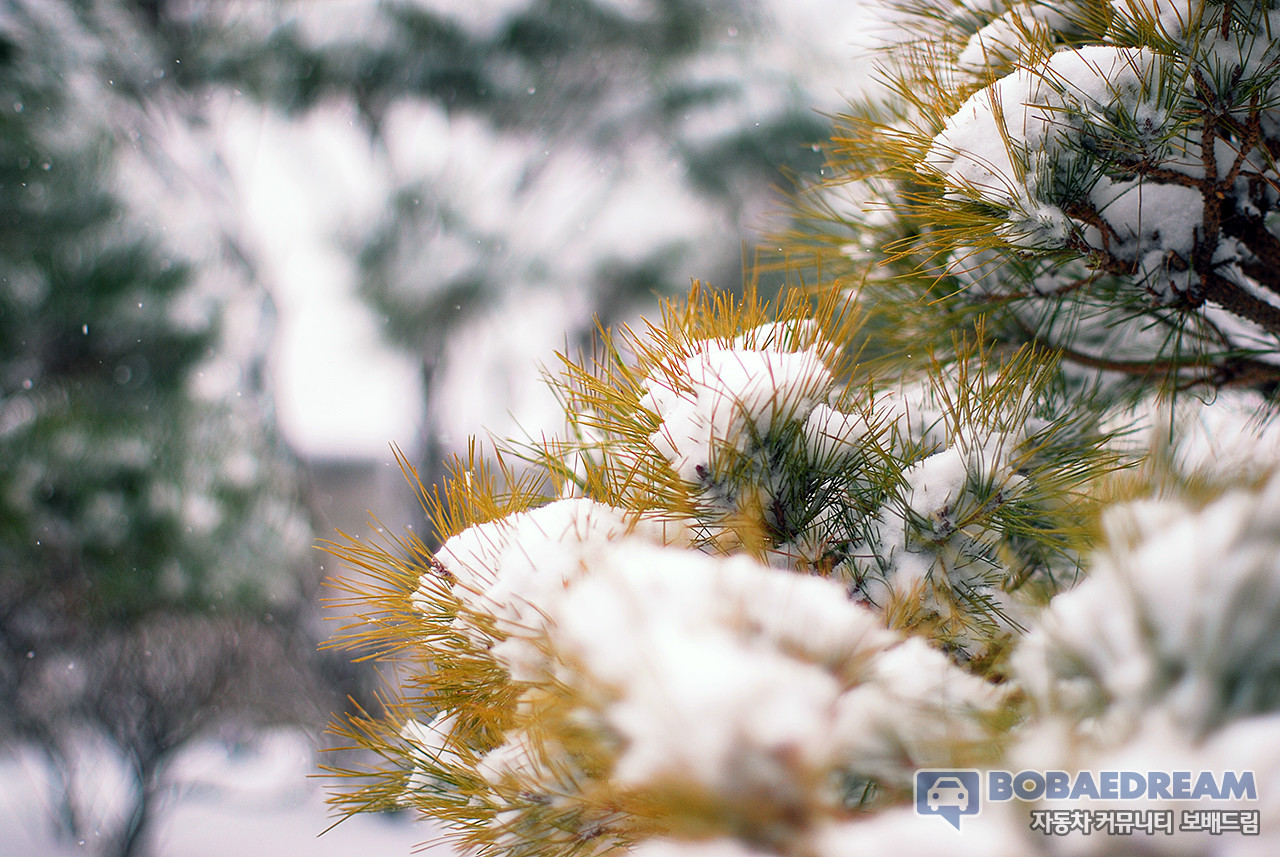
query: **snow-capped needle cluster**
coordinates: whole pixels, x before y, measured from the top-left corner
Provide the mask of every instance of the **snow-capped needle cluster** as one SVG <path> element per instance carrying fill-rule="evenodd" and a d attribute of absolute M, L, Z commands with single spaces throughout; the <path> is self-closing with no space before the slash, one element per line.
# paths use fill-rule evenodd
<path fill-rule="evenodd" d="M 804 242 L 842 249 L 846 267 L 865 274 L 875 295 L 897 295 L 908 277 L 910 290 L 927 289 L 953 313 L 985 312 L 1021 337 L 1056 346 L 1074 363 L 1141 381 L 1157 374 L 1195 383 L 1252 384 L 1277 377 L 1275 353 L 1280 326 L 1280 246 L 1272 230 L 1280 197 L 1275 155 L 1280 149 L 1280 11 L 1267 2 L 1196 2 L 1192 0 L 1071 0 L 1065 3 L 910 0 L 897 6 L 903 36 L 886 49 L 887 72 L 895 91 L 845 116 L 833 146 L 838 175 L 807 213 L 817 227 L 798 234 Z M 915 346 L 948 334 L 956 318 L 937 311 L 904 317 L 886 332 L 892 341 Z"/>
<path fill-rule="evenodd" d="M 800 201 L 786 248 L 812 285 L 769 302 L 695 290 L 640 331 L 604 332 L 594 354 L 566 364 L 554 386 L 566 410 L 564 430 L 454 462 L 452 479 L 421 493 L 439 540 L 430 546 L 411 535 L 382 546 L 359 541 L 331 548 L 370 579 L 349 586 L 359 617 L 348 640 L 401 660 L 402 687 L 384 711 L 349 718 L 340 730 L 385 761 L 335 800 L 348 811 L 409 806 L 436 820 L 461 850 L 504 857 L 635 852 L 646 857 L 841 857 L 853 854 L 1270 854 L 1279 835 L 1280 724 L 1280 440 L 1270 420 L 1280 367 L 1280 250 L 1274 158 L 1280 151 L 1273 10 L 1261 3 L 913 3 L 883 56 L 889 91 L 853 109 L 830 149 L 835 178 Z M 915 770 L 947 767 L 1054 770 L 1252 770 L 1260 786 L 1260 836 L 1049 837 L 1029 827 L 1025 802 L 994 805 L 955 831 L 914 815 L 910 794 Z"/>

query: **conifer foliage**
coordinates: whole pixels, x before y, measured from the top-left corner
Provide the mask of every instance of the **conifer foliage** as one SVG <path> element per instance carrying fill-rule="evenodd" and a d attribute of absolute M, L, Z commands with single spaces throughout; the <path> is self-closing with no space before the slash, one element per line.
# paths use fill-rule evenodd
<path fill-rule="evenodd" d="M 346 641 L 405 662 L 407 678 L 385 712 L 351 718 L 339 729 L 386 760 L 335 795 L 345 811 L 408 806 L 438 820 L 465 851 L 485 854 L 816 855 L 936 853 L 940 846 L 976 854 L 1244 853 L 1267 843 L 1237 835 L 1049 837 L 1029 826 L 1025 801 L 987 805 L 963 836 L 913 812 L 912 777 L 921 768 L 1253 771 L 1262 785 L 1279 775 L 1280 716 L 1274 641 L 1280 637 L 1277 450 L 1270 424 L 1277 366 L 1276 154 L 1280 149 L 1280 52 L 1271 34 L 1279 15 L 1266 2 L 960 3 L 912 0 L 896 8 L 878 95 L 852 106 L 829 150 L 835 178 L 799 199 L 785 263 L 799 285 L 776 300 L 694 292 L 641 331 L 603 332 L 594 354 L 566 361 L 554 384 L 566 408 L 564 431 L 455 461 L 450 481 L 422 492 L 440 547 L 416 539 L 331 546 L 359 575 L 348 588 L 364 614 Z M 1257 804 L 1267 840 L 1280 798 L 1261 786 Z"/>

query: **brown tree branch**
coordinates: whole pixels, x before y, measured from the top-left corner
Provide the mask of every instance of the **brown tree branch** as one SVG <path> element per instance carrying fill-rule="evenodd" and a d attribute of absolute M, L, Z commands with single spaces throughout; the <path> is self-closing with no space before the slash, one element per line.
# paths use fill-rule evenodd
<path fill-rule="evenodd" d="M 1221 183 L 1222 192 L 1229 195 L 1232 191 L 1234 183 L 1240 174 L 1251 152 L 1258 146 L 1261 135 L 1261 114 L 1257 106 L 1258 98 L 1255 94 L 1252 100 L 1250 112 L 1245 124 L 1239 131 L 1240 143 L 1236 156 L 1231 167 Z"/>
<path fill-rule="evenodd" d="M 1038 347 L 1058 353 L 1064 360 L 1086 367 L 1147 379 L 1162 376 L 1167 379 L 1183 379 L 1176 387 L 1186 390 L 1205 384 L 1216 388 L 1235 387 L 1248 388 L 1277 383 L 1280 379 L 1280 367 L 1245 357 L 1226 357 L 1219 360 L 1182 361 L 1166 359 L 1143 361 L 1129 361 L 1110 359 L 1071 348 L 1052 341 L 1040 335 L 1019 318 L 1014 321 L 1030 342 Z"/>
<path fill-rule="evenodd" d="M 1098 266 L 1113 273 L 1130 273 L 1133 267 L 1113 257 L 1110 250 L 1113 240 L 1119 242 L 1119 237 L 1111 225 L 1092 204 L 1084 201 L 1076 201 L 1067 205 L 1063 210 L 1067 215 L 1099 230 L 1102 244 L 1101 252 L 1105 257 L 1105 263 Z M 1081 241 L 1077 249 L 1084 253 L 1097 253 L 1099 248 L 1093 248 Z"/>
<path fill-rule="evenodd" d="M 1231 313 L 1259 325 L 1273 335 L 1280 336 L 1280 308 L 1260 299 L 1239 286 L 1211 270 L 1199 270 L 1200 284 L 1197 297 L 1216 304 Z"/>
<path fill-rule="evenodd" d="M 1205 180 L 1197 178 L 1174 169 L 1166 167 L 1159 167 L 1147 161 L 1119 161 L 1119 166 L 1124 170 L 1137 178 L 1150 180 L 1158 184 L 1174 185 L 1204 190 L 1206 186 Z"/>
<path fill-rule="evenodd" d="M 1241 264 L 1241 269 L 1250 277 L 1273 292 L 1280 294 L 1280 240 L 1267 229 L 1262 218 L 1253 218 L 1234 215 L 1224 220 L 1223 226 L 1224 233 L 1241 241 L 1256 259 Z"/>

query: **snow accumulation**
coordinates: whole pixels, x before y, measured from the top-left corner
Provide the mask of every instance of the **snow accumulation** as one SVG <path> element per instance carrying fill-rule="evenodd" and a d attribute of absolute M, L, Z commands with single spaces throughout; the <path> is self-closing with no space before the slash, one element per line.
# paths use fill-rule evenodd
<path fill-rule="evenodd" d="M 463 530 L 444 545 L 418 599 L 425 610 L 444 583 L 464 604 L 457 621 L 524 688 L 518 710 L 552 704 L 607 758 L 608 786 L 641 800 L 691 799 L 731 815 L 763 807 L 822 806 L 837 814 L 840 777 L 906 790 L 916 769 L 952 766 L 992 746 L 994 728 L 1014 692 L 1031 700 L 1031 718 L 1010 740 L 1009 764 L 1045 770 L 1247 769 L 1280 777 L 1280 748 L 1249 752 L 1276 728 L 1274 676 L 1280 669 L 1280 566 L 1280 478 L 1200 504 L 1155 499 L 1117 507 L 1106 517 L 1107 545 L 1093 557 L 1090 577 L 1043 608 L 1017 615 L 1032 630 L 1014 647 L 1011 681 L 997 685 L 963 670 L 964 638 L 949 655 L 922 639 L 886 630 L 878 605 L 925 582 L 979 590 L 986 583 L 981 560 L 993 537 L 956 524 L 993 497 L 1011 498 L 1024 488 L 1019 462 L 1038 427 L 1021 401 L 960 432 L 936 380 L 903 385 L 871 398 L 866 415 L 842 413 L 814 331 L 774 325 L 751 330 L 732 341 L 692 342 L 683 357 L 652 370 L 645 405 L 660 420 L 651 442 L 674 468 L 705 481 L 689 460 L 722 449 L 744 450 L 785 426 L 797 431 L 804 457 L 855 455 L 871 442 L 913 452 L 896 494 L 861 522 L 862 548 L 884 560 L 877 576 L 825 578 L 689 549 L 689 534 L 678 521 L 658 524 L 580 497 Z M 569 810 L 589 773 L 539 731 L 541 724 L 521 722 L 475 764 L 476 773 L 495 790 L 514 787 Z M 889 809 L 860 820 L 819 826 L 807 835 L 806 854 L 937 853 L 937 832 L 908 811 Z M 1257 409 L 1249 394 L 1225 393 L 1217 408 L 1187 409 L 1188 439 L 1170 453 L 1189 469 L 1211 458 L 1226 426 L 1253 443 L 1231 467 L 1275 465 L 1274 431 L 1235 418 Z M 996 805 L 966 826 L 962 853 L 1024 855 L 1120 854 L 1107 837 L 1064 839 L 1060 850 L 1028 832 L 1025 818 Z M 405 726 L 420 766 L 410 783 L 431 789 L 434 769 L 465 764 L 455 732 L 461 712 L 441 711 L 431 723 Z M 663 838 L 641 844 L 642 855 L 751 855 L 750 847 L 724 838 L 690 843 Z M 1198 839 L 1169 853 L 1204 853 Z M 1145 429 L 1169 428 L 1154 414 Z M 512 824 L 512 809 L 494 823 Z"/>
<path fill-rule="evenodd" d="M 775 425 L 785 422 L 803 422 L 835 384 L 815 347 L 792 353 L 775 349 L 748 350 L 727 348 L 708 342 L 674 368 L 677 381 L 650 377 L 640 405 L 657 416 L 662 425 L 650 439 L 684 480 L 695 483 L 707 483 L 723 470 L 720 457 L 724 448 L 741 452 L 759 443 Z"/>
<path fill-rule="evenodd" d="M 776 529 L 803 532 L 805 511 L 786 507 L 796 464 L 832 473 L 840 461 L 859 454 L 869 427 L 861 415 L 841 412 L 828 401 L 837 394 L 831 368 L 837 353 L 812 322 L 769 323 L 740 333 L 730 341 L 703 340 L 690 343 L 682 355 L 670 358 L 649 371 L 639 400 L 640 418 L 654 423 L 649 448 L 697 492 L 699 526 L 714 531 L 737 520 L 760 518 Z M 782 545 L 776 553 L 785 565 L 790 554 L 813 560 L 815 546 Z"/>
<path fill-rule="evenodd" d="M 977 31 L 956 59 L 959 69 L 981 83 L 997 68 L 1008 72 L 977 90 L 947 119 L 920 165 L 944 180 L 949 197 L 992 204 L 1005 211 L 995 233 L 1015 249 L 1093 251 L 1132 272 L 1132 283 L 1161 305 L 1177 301 L 1198 283 L 1192 259 L 1205 216 L 1202 189 L 1194 184 L 1207 176 L 1197 130 L 1183 122 L 1199 87 L 1276 87 L 1274 68 L 1280 49 L 1269 35 L 1280 23 L 1277 12 L 1257 3 L 1235 12 L 1229 34 L 1210 24 L 1223 12 L 1209 3 L 1113 2 L 1113 27 L 1141 32 L 1153 23 L 1165 48 L 1099 45 L 1059 49 L 1046 59 L 1020 55 L 1038 31 L 1071 31 L 1070 17 L 1040 4 L 1019 5 Z M 1219 274 L 1242 284 L 1248 280 L 1235 264 L 1250 255 L 1234 238 L 1222 237 L 1211 262 Z M 1213 140 L 1216 176 L 1228 176 L 1243 154 L 1221 135 Z M 1246 152 L 1236 194 L 1247 212 L 1250 198 L 1244 175 L 1267 169 L 1255 154 Z M 954 263 L 959 272 L 987 265 L 979 250 Z M 1280 124 L 1275 110 L 1263 109 L 1260 120 L 1269 134 Z"/>
<path fill-rule="evenodd" d="M 1019 767 L 1045 765 L 1047 769 L 1062 769 L 1066 761 L 1078 771 L 1253 771 L 1257 785 L 1257 800 L 1226 799 L 1214 805 L 1226 809 L 1258 810 L 1261 820 L 1258 836 L 1237 836 L 1233 842 L 1207 833 L 1179 832 L 1160 847 L 1159 853 L 1170 855 L 1240 857 L 1262 857 L 1277 851 L 1277 832 L 1267 823 L 1276 819 L 1280 804 L 1274 785 L 1280 775 L 1280 745 L 1275 740 L 1280 721 L 1276 714 L 1240 719 L 1204 736 L 1189 733 L 1183 725 L 1173 723 L 1166 711 L 1149 712 L 1131 738 L 1120 744 L 1067 738 L 1052 725 L 1027 731 L 1013 753 Z M 1133 852 L 1122 837 L 1082 836 L 1077 830 L 1059 842 L 1055 853 L 1067 857 L 1119 857 Z M 1185 811 L 1205 809 L 1204 800 L 1130 801 L 1103 800 L 1089 802 L 1098 809 L 1166 809 L 1180 819 Z M 1005 812 L 1005 825 L 1025 828 L 1027 817 L 1015 818 L 1013 812 Z M 1066 802 L 1045 801 L 1041 806 L 1058 808 Z"/>
<path fill-rule="evenodd" d="M 747 801 L 801 786 L 826 771 L 849 770 L 906 783 L 913 765 L 945 764 L 960 745 L 988 740 L 981 716 L 997 708 L 1003 692 L 960 670 L 920 640 L 905 640 L 884 629 L 875 613 L 850 601 L 840 582 L 769 568 L 743 556 L 724 558 L 664 545 L 631 532 L 617 513 L 584 500 L 559 501 L 522 517 L 498 540 L 490 523 L 471 528 L 448 542 L 437 556 L 470 611 L 490 611 L 502 632 L 491 652 L 515 679 L 547 692 L 566 693 L 580 712 L 578 723 L 594 723 L 620 747 L 611 779 L 625 788 L 644 791 L 690 782 L 714 795 Z M 518 729 L 480 764 L 496 782 L 510 775 L 541 777 L 537 753 Z M 428 727 L 405 731 L 428 758 L 448 744 L 449 712 Z M 471 595 L 462 581 L 487 580 L 483 596 Z"/>
<path fill-rule="evenodd" d="M 478 625 L 463 623 L 463 627 L 477 644 L 486 648 L 493 645 L 495 655 L 518 681 L 541 676 L 545 657 L 527 635 L 538 632 L 547 620 L 546 607 L 563 589 L 592 568 L 608 560 L 614 540 L 628 533 L 659 542 L 667 538 L 679 541 L 683 534 L 673 525 L 627 519 L 622 512 L 587 499 L 565 499 L 536 509 L 469 528 L 445 542 L 434 558 L 455 583 L 454 591 L 472 614 L 494 622 L 494 629 L 504 640 L 492 641 L 487 620 Z M 428 579 L 417 597 L 420 604 L 429 604 L 436 581 Z"/>
<path fill-rule="evenodd" d="M 1014 771 L 1251 771 L 1259 784 L 1256 801 L 1231 798 L 1214 808 L 1258 809 L 1264 821 L 1260 835 L 1232 838 L 1182 832 L 1156 841 L 1155 854 L 1247 856 L 1275 853 L 1276 836 L 1265 823 L 1279 812 L 1280 746 L 1273 740 L 1279 726 L 1274 679 L 1280 660 L 1275 628 L 1280 627 L 1280 476 L 1259 488 L 1229 493 L 1201 507 L 1171 500 L 1137 502 L 1116 507 L 1106 516 L 1107 544 L 1094 559 L 1092 572 L 1076 589 L 1056 597 L 1014 651 L 1011 681 L 1031 698 L 1032 710 L 1005 755 L 1004 768 Z M 1026 804 L 987 802 L 979 816 L 966 818 L 963 838 L 941 826 L 923 825 L 913 808 L 891 808 L 861 818 L 818 826 L 806 842 L 806 853 L 825 856 L 892 853 L 904 857 L 945 853 L 1018 857 L 1100 857 L 1133 853 L 1131 838 L 1079 833 L 1048 837 L 1028 829 Z M 872 667 L 893 670 L 903 695 L 921 692 L 902 680 L 928 675 L 921 662 L 894 664 L 888 651 Z M 729 842 L 697 845 L 662 841 L 651 846 L 660 855 L 730 854 Z M 1092 810 L 1156 808 L 1155 802 L 1090 800 Z M 1200 801 L 1159 801 L 1178 818 L 1185 809 L 1204 809 Z M 1045 800 L 1034 808 L 1079 807 Z M 858 718 L 874 731 L 875 717 Z M 943 657 L 922 645 L 926 658 Z"/>
<path fill-rule="evenodd" d="M 1083 581 L 1042 608 L 1025 605 L 996 631 L 1025 627 L 1000 685 L 958 667 L 971 653 L 962 632 L 945 649 L 886 629 L 885 609 L 904 593 L 944 614 L 941 591 L 949 588 L 1004 610 L 1005 550 L 987 512 L 1036 491 L 1029 449 L 1040 430 L 1027 401 L 1009 401 L 997 416 L 958 415 L 952 377 L 907 383 L 850 407 L 833 374 L 830 347 L 812 326 L 774 324 L 728 338 L 690 342 L 643 379 L 638 403 L 650 451 L 707 504 L 665 527 L 584 498 L 572 498 L 463 531 L 444 544 L 417 601 L 427 610 L 447 585 L 462 605 L 457 625 L 505 669 L 521 693 L 512 726 L 475 766 L 483 782 L 572 806 L 573 790 L 605 770 L 609 786 L 658 806 L 671 797 L 725 814 L 800 805 L 837 815 L 840 777 L 906 790 L 914 771 L 994 754 L 992 732 L 1013 696 L 1028 700 L 1027 720 L 1005 738 L 1009 763 L 1040 769 L 1251 769 L 1270 782 L 1280 776 L 1280 748 L 1273 746 L 1280 667 L 1280 477 L 1204 501 L 1154 499 L 1117 506 L 1105 517 L 1106 538 Z M 924 160 L 954 196 L 1005 208 L 1004 237 L 1017 248 L 1045 250 L 1080 240 L 1132 265 L 1138 284 L 1158 300 L 1170 302 L 1193 286 L 1187 266 L 1204 213 L 1199 189 L 1124 177 L 1093 167 L 1083 153 L 1127 128 L 1141 144 L 1135 154 L 1197 178 L 1207 170 L 1191 140 L 1160 137 L 1183 93 L 1157 85 L 1172 59 L 1147 48 L 1096 46 L 1059 52 L 980 88 L 946 123 Z M 938 835 L 908 810 L 893 810 L 818 828 L 797 851 L 821 857 L 858 853 L 937 854 Z M 1038 839 L 1008 807 L 993 806 L 967 824 L 964 840 L 947 840 L 947 853 L 1013 855 L 1126 853 L 1107 837 Z M 1213 460 L 1215 442 L 1242 441 L 1230 474 L 1276 466 L 1275 434 L 1225 415 L 1224 407 L 1193 416 L 1188 439 L 1171 451 L 1171 467 L 1190 470 Z M 692 549 L 712 522 L 722 523 L 750 506 L 791 539 L 761 560 Z M 412 783 L 430 787 L 433 767 L 462 764 L 459 710 L 404 727 L 422 765 Z M 642 857 L 751 857 L 758 852 L 741 841 L 656 839 L 636 847 Z M 1025 22 L 1011 12 L 979 32 L 961 54 L 975 64 L 1008 46 Z M 790 521 L 778 507 L 794 500 L 797 471 L 832 494 L 810 521 Z M 590 751 L 557 753 L 532 711 L 549 711 L 571 723 Z M 858 505 L 872 453 L 899 457 L 872 504 Z M 1154 16 L 1174 36 L 1186 8 L 1133 2 L 1118 14 Z M 1243 837 L 1211 853 L 1269 853 Z M 1066 28 L 1068 17 L 1042 9 L 1031 25 Z M 848 547 L 829 565 L 817 570 L 819 553 L 835 541 Z M 1085 192 L 1069 201 L 1061 193 L 1064 174 L 1075 175 Z M 1247 413 L 1260 403 L 1224 393 L 1223 401 Z M 597 771 L 568 770 L 593 753 Z M 1068 210 L 1075 203 L 1097 212 L 1085 220 Z M 1229 268 L 1234 245 L 1226 241 L 1219 261 Z M 1204 853 L 1202 840 L 1170 851 Z M 1241 40 L 1237 61 L 1257 60 Z"/>
<path fill-rule="evenodd" d="M 1173 403 L 1147 399 L 1114 414 L 1107 422 L 1107 431 L 1114 433 L 1113 446 L 1127 453 L 1142 454 L 1154 450 L 1156 455 L 1165 456 L 1175 472 L 1214 483 L 1248 483 L 1259 474 L 1270 473 L 1280 468 L 1280 431 L 1266 397 L 1257 391 L 1227 389 L 1219 391 L 1209 400 L 1183 396 Z"/>
<path fill-rule="evenodd" d="M 1227 723 L 1276 708 L 1275 676 L 1280 670 L 1280 648 L 1274 632 L 1280 625 L 1280 478 L 1274 478 L 1260 491 L 1235 491 L 1199 510 L 1175 501 L 1147 501 L 1121 506 L 1108 513 L 1105 522 L 1110 547 L 1096 557 L 1089 577 L 1074 590 L 1057 596 L 1020 648 L 1014 663 L 1022 685 L 1042 708 L 1079 719 L 1096 720 L 1100 733 L 1130 730 L 1148 711 L 1159 710 L 1190 735 L 1203 735 Z"/>
<path fill-rule="evenodd" d="M 804 445 L 817 463 L 835 463 L 856 453 L 859 448 L 859 443 L 871 430 L 865 418 L 858 414 L 846 414 L 825 403 L 818 403 L 809 413 L 804 422 L 803 433 Z"/>
<path fill-rule="evenodd" d="M 1039 68 L 1022 68 L 973 94 L 956 112 L 936 138 L 923 163 L 942 174 L 957 193 L 997 204 L 1011 211 L 1004 235 L 1013 245 L 1032 249 L 1064 246 L 1073 229 L 1067 215 L 1051 201 L 1056 196 L 1055 180 L 1073 159 L 1084 165 L 1083 143 L 1087 135 L 1104 137 L 1121 115 L 1135 128 L 1167 127 L 1167 108 L 1152 81 L 1159 79 L 1159 58 L 1147 49 L 1094 46 L 1058 52 Z M 1188 254 L 1192 238 L 1186 222 L 1196 223 L 1200 198 L 1168 200 L 1162 194 L 1189 191 L 1182 187 L 1145 185 L 1137 192 L 1158 195 L 1143 212 L 1147 219 L 1107 209 L 1134 186 L 1119 184 L 1099 176 L 1094 202 L 1124 241 L 1137 245 Z M 1101 236 L 1094 236 L 1094 243 L 1101 246 Z M 1159 204 L 1177 202 L 1172 208 Z"/>
<path fill-rule="evenodd" d="M 1179 501 L 1148 501 L 1116 507 L 1107 515 L 1108 544 L 1095 559 L 1091 574 L 1076 589 L 1056 597 L 1014 652 L 1012 680 L 1031 698 L 1034 710 L 1005 757 L 1008 770 L 1143 771 L 1252 771 L 1259 785 L 1257 802 L 1233 800 L 1216 806 L 1260 810 L 1264 823 L 1259 837 L 1223 837 L 1185 833 L 1161 841 L 1154 854 L 1246 856 L 1275 853 L 1276 835 L 1265 825 L 1280 809 L 1274 785 L 1280 778 L 1280 746 L 1274 740 L 1280 717 L 1275 714 L 1276 628 L 1280 626 L 1280 520 L 1280 478 L 1274 477 L 1258 490 L 1233 492 L 1198 509 Z M 892 853 L 905 857 L 934 854 L 944 841 L 950 854 L 1087 857 L 1133 853 L 1129 838 L 1075 833 L 1050 837 L 1028 831 L 1025 805 L 987 803 L 979 816 L 966 820 L 963 838 L 921 823 L 911 808 L 890 809 L 859 820 L 826 825 L 813 834 L 808 854 Z M 1090 809 L 1146 809 L 1155 804 L 1091 800 Z M 1174 813 L 1203 808 L 1201 801 L 1159 802 Z"/>
<path fill-rule="evenodd" d="M 1004 571 L 989 550 L 997 538 L 978 523 L 990 506 L 1016 497 L 1026 481 L 1014 472 L 1025 457 L 1032 422 L 1005 428 L 999 419 L 958 432 L 934 381 L 920 380 L 884 390 L 854 409 L 843 403 L 825 359 L 831 348 L 812 327 L 773 324 L 746 331 L 728 345 L 711 339 L 690 344 L 686 355 L 656 366 L 645 381 L 640 405 L 644 414 L 658 420 L 649 444 L 695 492 L 699 506 L 691 526 L 704 536 L 757 519 L 778 538 L 768 553 L 771 564 L 807 572 L 830 562 L 859 598 L 883 609 L 901 594 L 931 600 L 933 588 L 990 592 Z M 884 455 L 901 457 L 901 471 L 883 493 L 870 492 L 874 477 L 863 470 Z M 858 546 L 848 554 L 830 560 L 833 543 Z"/>
<path fill-rule="evenodd" d="M 989 67 L 997 63 L 1008 64 L 1023 59 L 1029 40 L 1025 34 L 1040 35 L 1043 31 L 1070 32 L 1075 29 L 1068 12 L 1080 13 L 1073 2 L 1052 6 L 1042 3 L 1027 3 L 1018 5 L 1000 14 L 974 34 L 957 57 L 957 65 L 962 71 L 981 76 L 989 73 Z M 972 9 L 981 13 L 991 14 L 995 9 Z"/>

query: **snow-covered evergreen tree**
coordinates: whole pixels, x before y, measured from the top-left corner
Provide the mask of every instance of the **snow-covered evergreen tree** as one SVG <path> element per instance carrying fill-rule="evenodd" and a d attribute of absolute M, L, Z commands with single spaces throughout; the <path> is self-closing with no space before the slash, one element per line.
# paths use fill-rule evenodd
<path fill-rule="evenodd" d="M 1280 461 L 1272 419 L 1280 331 L 1276 257 L 1280 134 L 1280 15 L 1265 2 L 961 3 L 909 0 L 886 21 L 882 92 L 850 108 L 829 149 L 834 179 L 804 195 L 784 245 L 797 287 L 773 301 L 694 292 L 640 332 L 605 333 L 593 353 L 566 361 L 554 384 L 567 414 L 563 432 L 456 460 L 450 480 L 422 491 L 442 546 L 433 551 L 415 537 L 333 548 L 366 577 L 351 584 L 364 616 L 348 640 L 404 662 L 408 677 L 387 712 L 348 719 L 346 734 L 383 754 L 387 765 L 336 796 L 347 811 L 409 806 L 444 823 L 467 852 L 510 855 L 634 852 L 655 857 L 707 855 L 1270 853 L 1280 824 L 1280 682 L 1274 646 L 1280 635 Z M 1260 811 L 1260 832 L 1047 836 L 1028 816 L 1053 801 L 990 803 L 957 835 L 911 807 L 914 775 L 924 769 L 1253 772 L 1258 799 L 1214 806 Z M 1196 802 L 1106 802 L 1092 809 L 1195 808 Z"/>

